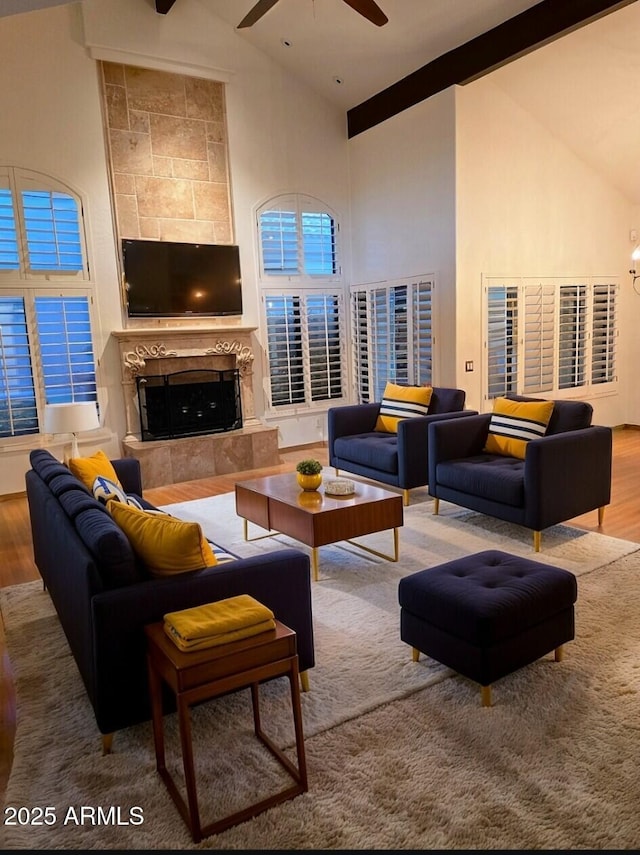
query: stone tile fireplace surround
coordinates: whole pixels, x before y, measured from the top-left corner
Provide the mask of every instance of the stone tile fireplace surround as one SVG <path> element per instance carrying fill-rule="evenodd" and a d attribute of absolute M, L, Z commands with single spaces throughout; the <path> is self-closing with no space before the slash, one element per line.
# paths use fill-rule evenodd
<path fill-rule="evenodd" d="M 261 425 L 255 414 L 253 387 L 253 353 L 252 334 L 256 327 L 229 327 L 214 328 L 131 329 L 111 332 L 119 345 L 126 418 L 126 435 L 122 443 L 124 455 L 140 460 L 144 486 L 153 487 L 221 474 L 277 465 L 280 461 L 278 449 L 278 429 Z M 243 422 L 241 429 L 190 437 L 147 441 L 141 441 L 141 426 L 137 395 L 136 378 L 193 369 L 228 370 L 239 369 Z"/>

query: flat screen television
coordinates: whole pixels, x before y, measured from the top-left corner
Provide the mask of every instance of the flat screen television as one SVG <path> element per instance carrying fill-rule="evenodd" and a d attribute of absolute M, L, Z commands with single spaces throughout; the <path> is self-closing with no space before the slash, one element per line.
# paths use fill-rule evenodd
<path fill-rule="evenodd" d="M 127 312 L 129 317 L 168 317 L 238 315 L 242 314 L 242 292 L 238 245 L 184 243 L 136 239 L 122 239 L 123 266 L 127 299 Z"/>

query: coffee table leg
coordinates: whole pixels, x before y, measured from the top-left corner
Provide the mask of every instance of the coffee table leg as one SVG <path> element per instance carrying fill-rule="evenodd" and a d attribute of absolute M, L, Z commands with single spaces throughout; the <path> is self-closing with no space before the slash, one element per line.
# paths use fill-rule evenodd
<path fill-rule="evenodd" d="M 397 562 L 399 559 L 399 529 L 396 527 L 393 528 L 393 544 L 394 548 L 393 555 L 381 552 L 354 540 L 348 539 L 344 542 L 346 542 L 376 556 L 392 562 Z"/>

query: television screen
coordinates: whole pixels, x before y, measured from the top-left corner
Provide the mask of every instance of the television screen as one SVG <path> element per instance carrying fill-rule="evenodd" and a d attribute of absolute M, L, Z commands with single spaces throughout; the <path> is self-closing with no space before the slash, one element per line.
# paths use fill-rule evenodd
<path fill-rule="evenodd" d="M 124 239 L 122 245 L 128 317 L 173 317 L 203 315 L 242 315 L 242 291 L 238 245 L 197 244 L 163 241 Z"/>

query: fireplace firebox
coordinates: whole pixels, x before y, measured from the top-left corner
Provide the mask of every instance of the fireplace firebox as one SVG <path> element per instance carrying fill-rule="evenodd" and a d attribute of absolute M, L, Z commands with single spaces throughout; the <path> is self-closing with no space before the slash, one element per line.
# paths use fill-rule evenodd
<path fill-rule="evenodd" d="M 242 427 L 242 416 L 239 369 L 224 370 L 187 370 L 159 375 L 144 375 L 136 378 L 141 427 L 141 436 L 143 441 L 185 437 L 234 430 Z"/>

